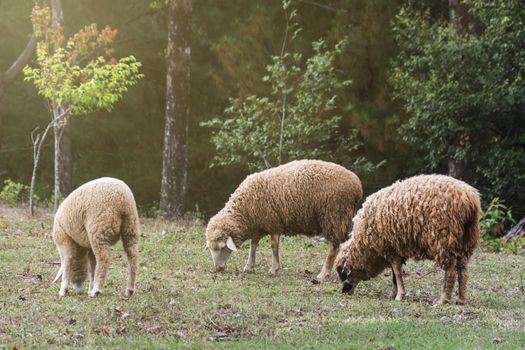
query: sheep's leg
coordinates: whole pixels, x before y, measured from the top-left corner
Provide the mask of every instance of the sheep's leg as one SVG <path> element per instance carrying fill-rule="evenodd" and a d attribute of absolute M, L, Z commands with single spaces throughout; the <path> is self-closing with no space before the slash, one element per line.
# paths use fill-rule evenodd
<path fill-rule="evenodd" d="M 100 294 L 106 277 L 109 266 L 109 245 L 104 243 L 94 242 L 91 244 L 96 261 L 96 266 L 94 272 L 94 278 L 93 287 L 90 291 L 88 295 L 92 297 Z"/>
<path fill-rule="evenodd" d="M 257 239 L 253 239 L 251 240 L 249 256 L 243 271 L 246 273 L 251 272 L 252 272 L 256 262 L 256 251 L 259 240 Z"/>
<path fill-rule="evenodd" d="M 456 268 L 457 272 L 458 286 L 459 292 L 457 304 L 464 305 L 466 302 L 466 294 L 468 278 L 468 271 L 467 266 L 468 262 L 468 258 L 463 257 L 458 259 Z"/>
<path fill-rule="evenodd" d="M 71 283 L 71 277 L 72 273 L 71 270 L 73 258 L 70 251 L 70 247 L 62 246 L 58 249 L 60 249 L 61 260 L 62 276 L 61 285 L 59 293 L 59 296 L 62 297 L 66 296 L 68 287 Z"/>
<path fill-rule="evenodd" d="M 443 288 L 440 298 L 437 300 L 436 305 L 440 305 L 446 303 L 450 301 L 456 278 L 456 263 L 455 260 L 452 264 L 445 269 L 445 274 Z"/>
<path fill-rule="evenodd" d="M 395 284 L 397 290 L 395 296 L 395 300 L 400 301 L 402 300 L 405 294 L 405 290 L 404 285 L 402 274 L 402 265 L 401 261 L 396 259 L 392 262 L 393 280 Z"/>
<path fill-rule="evenodd" d="M 279 248 L 280 234 L 272 234 L 271 237 L 271 245 L 273 257 L 272 266 L 270 270 L 271 273 L 275 275 L 279 270 L 280 269 L 279 252 Z"/>
<path fill-rule="evenodd" d="M 61 284 L 59 294 L 60 297 L 64 297 L 67 293 L 67 289 L 71 283 L 72 271 L 71 273 L 72 267 L 73 253 L 75 248 L 75 244 L 73 240 L 64 232 L 60 229 L 54 229 L 52 235 L 58 251 L 60 256 L 61 264 L 60 270 L 62 275 L 61 278 Z"/>
<path fill-rule="evenodd" d="M 321 281 L 325 281 L 329 279 L 330 277 L 334 262 L 334 261 L 339 249 L 339 245 L 336 244 L 331 241 L 330 240 L 327 256 L 324 263 L 323 267 L 321 271 L 317 276 L 317 280 Z"/>
<path fill-rule="evenodd" d="M 136 277 L 138 269 L 138 240 L 133 236 L 123 236 L 123 246 L 127 256 L 128 260 L 128 274 L 126 292 L 126 296 L 130 296 L 134 293 L 136 286 Z"/>
<path fill-rule="evenodd" d="M 82 293 L 83 289 L 83 282 L 86 280 L 88 267 L 88 249 L 84 248 L 75 243 L 73 245 L 74 247 L 72 251 L 71 276 L 72 287 L 74 288 L 77 293 Z"/>
<path fill-rule="evenodd" d="M 94 279 L 94 275 L 96 266 L 96 259 L 94 254 L 92 250 L 89 250 L 88 255 L 88 260 L 89 264 L 88 268 L 89 286 L 88 293 L 90 293 L 93 288 Z"/>
<path fill-rule="evenodd" d="M 391 298 L 394 299 L 397 295 L 397 290 L 398 292 L 396 277 L 393 268 L 392 269 L 392 289 Z"/>

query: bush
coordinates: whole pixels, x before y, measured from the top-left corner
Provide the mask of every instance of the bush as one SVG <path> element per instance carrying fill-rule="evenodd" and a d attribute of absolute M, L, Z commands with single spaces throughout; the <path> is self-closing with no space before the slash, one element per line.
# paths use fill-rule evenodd
<path fill-rule="evenodd" d="M 514 237 L 510 242 L 506 243 L 500 239 L 496 239 L 486 240 L 482 241 L 482 247 L 490 251 L 498 253 L 502 252 L 507 253 L 515 254 L 516 255 L 525 252 L 525 237 Z"/>
<path fill-rule="evenodd" d="M 21 183 L 16 182 L 10 179 L 4 180 L 4 186 L 0 193 L 0 201 L 8 205 L 13 206 L 24 204 L 28 203 L 29 199 L 30 187 Z"/>
<path fill-rule="evenodd" d="M 463 176 L 490 198 L 498 196 L 503 197 L 513 206 L 515 213 L 525 214 L 525 191 L 515 189 L 517 184 L 525 182 L 525 134 L 523 130 L 525 94 L 525 82 L 524 75 L 525 19 L 522 0 L 493 1 L 479 0 L 464 1 L 468 7 L 471 26 L 466 33 L 451 30 L 449 22 L 434 19 L 427 10 L 422 13 L 413 5 L 402 7 L 394 22 L 393 32 L 400 51 L 394 59 L 391 77 L 395 97 L 401 101 L 410 118 L 401 128 L 401 136 L 421 155 L 422 165 L 426 171 L 439 171 L 447 167 L 448 161 L 463 162 L 466 170 Z"/>
<path fill-rule="evenodd" d="M 0 192 L 0 202 L 6 205 L 13 206 L 19 206 L 28 205 L 29 203 L 30 186 L 22 183 L 16 182 L 10 179 L 4 180 L 4 186 Z M 52 194 L 50 200 L 42 200 L 41 197 L 34 193 L 34 200 L 37 205 L 48 208 L 53 206 L 54 200 L 54 195 Z M 44 189 L 40 189 L 39 193 L 41 194 L 45 193 Z"/>
<path fill-rule="evenodd" d="M 489 240 L 499 238 L 502 236 L 505 231 L 505 226 L 511 223 L 516 223 L 512 216 L 512 210 L 503 204 L 503 202 L 498 197 L 492 198 L 492 200 L 486 210 L 482 212 L 480 219 L 480 229 L 481 237 L 485 240 Z"/>

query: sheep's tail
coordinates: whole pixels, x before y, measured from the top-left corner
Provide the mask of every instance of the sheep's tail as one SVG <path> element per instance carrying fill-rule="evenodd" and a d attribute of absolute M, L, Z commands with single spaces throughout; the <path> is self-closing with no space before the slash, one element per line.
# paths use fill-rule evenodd
<path fill-rule="evenodd" d="M 63 272 L 63 266 L 61 263 L 61 265 L 54 280 L 51 282 L 54 283 L 62 276 Z"/>
<path fill-rule="evenodd" d="M 479 227 L 477 220 L 469 222 L 465 225 L 465 233 L 463 243 L 463 251 L 467 256 L 471 256 L 478 245 L 479 241 L 480 234 Z"/>
<path fill-rule="evenodd" d="M 470 195 L 470 213 L 468 221 L 466 222 L 464 226 L 463 247 L 463 251 L 466 256 L 470 257 L 473 253 L 475 249 L 478 245 L 480 237 L 479 221 L 480 211 L 481 211 L 480 206 L 479 196 L 476 191 Z"/>

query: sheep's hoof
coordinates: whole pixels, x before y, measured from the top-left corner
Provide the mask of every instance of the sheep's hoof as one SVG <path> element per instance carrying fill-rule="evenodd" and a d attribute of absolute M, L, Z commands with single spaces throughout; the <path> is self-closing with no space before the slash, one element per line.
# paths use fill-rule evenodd
<path fill-rule="evenodd" d="M 61 298 L 66 296 L 67 295 L 67 291 L 66 289 L 62 290 L 62 288 L 59 292 L 59 297 L 61 297 Z"/>
<path fill-rule="evenodd" d="M 98 290 L 92 290 L 87 294 L 91 297 L 93 297 L 97 296 L 101 294 L 101 291 L 97 289 Z"/>
<path fill-rule="evenodd" d="M 126 294 L 125 292 L 126 297 L 129 297 L 133 295 L 134 293 L 134 289 L 126 289 Z"/>
<path fill-rule="evenodd" d="M 277 275 L 277 274 L 280 269 L 279 267 L 275 268 L 272 267 L 270 270 L 270 273 L 273 275 Z"/>
<path fill-rule="evenodd" d="M 405 295 L 399 294 L 395 296 L 395 301 L 402 301 L 404 296 Z"/>
<path fill-rule="evenodd" d="M 457 305 L 465 305 L 467 303 L 466 299 L 458 299 L 456 302 Z"/>
<path fill-rule="evenodd" d="M 330 274 L 325 273 L 321 273 L 317 275 L 316 280 L 320 282 L 326 282 L 330 280 Z"/>
<path fill-rule="evenodd" d="M 244 273 L 252 273 L 253 271 L 253 267 L 251 266 L 245 266 L 243 270 Z"/>
<path fill-rule="evenodd" d="M 435 302 L 433 306 L 435 307 L 440 306 L 444 304 L 448 304 L 449 302 L 449 300 L 447 299 L 443 299 L 441 298 L 436 301 Z"/>

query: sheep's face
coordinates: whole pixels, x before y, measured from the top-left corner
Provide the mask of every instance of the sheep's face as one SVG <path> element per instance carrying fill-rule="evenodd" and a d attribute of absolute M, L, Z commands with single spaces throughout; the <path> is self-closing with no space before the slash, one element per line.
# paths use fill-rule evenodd
<path fill-rule="evenodd" d="M 346 264 L 342 265 L 336 267 L 336 270 L 340 279 L 342 283 L 342 293 L 349 294 L 353 294 L 359 282 L 367 279 L 367 275 L 365 271 L 356 270 Z"/>
<path fill-rule="evenodd" d="M 215 272 L 221 272 L 225 270 L 227 261 L 232 251 L 236 251 L 237 249 L 231 237 L 232 236 L 227 236 L 226 241 L 207 241 L 207 247 L 210 251 L 215 267 Z"/>

